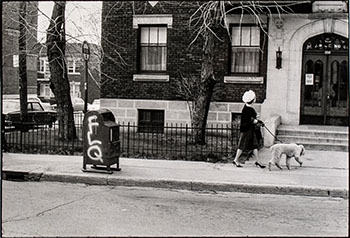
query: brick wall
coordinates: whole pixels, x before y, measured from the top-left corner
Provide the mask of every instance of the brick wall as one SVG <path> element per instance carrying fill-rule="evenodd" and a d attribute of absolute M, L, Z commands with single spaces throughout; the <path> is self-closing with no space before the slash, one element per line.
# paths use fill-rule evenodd
<path fill-rule="evenodd" d="M 189 46 L 194 37 L 193 32 L 188 26 L 190 17 L 196 8 L 193 2 L 169 1 L 160 1 L 153 7 L 145 1 L 139 2 L 135 2 L 134 10 L 131 3 L 125 2 L 107 2 L 103 2 L 102 25 L 102 45 L 105 55 L 101 68 L 102 72 L 101 79 L 101 98 L 137 99 L 178 100 L 182 99 L 177 91 L 176 78 L 179 78 L 179 72 L 186 74 L 200 75 L 202 51 L 202 45 L 200 40 L 191 46 Z M 167 37 L 167 73 L 170 78 L 169 82 L 137 82 L 133 81 L 133 74 L 137 74 L 137 57 L 138 29 L 133 29 L 132 25 L 133 21 L 133 11 L 136 14 L 171 14 L 173 17 L 173 23 L 172 28 L 168 28 Z M 221 29 L 219 35 L 225 42 L 216 41 L 215 66 L 215 73 L 216 77 L 220 82 L 216 85 L 214 90 L 213 101 L 240 102 L 244 91 L 251 89 L 255 91 L 257 95 L 257 103 L 263 102 L 266 96 L 266 84 L 265 79 L 263 84 L 228 84 L 223 82 L 224 76 L 228 76 L 229 58 L 229 42 L 226 30 Z M 265 54 L 261 63 L 262 72 L 262 76 L 266 79 L 266 62 L 267 58 Z"/>
<path fill-rule="evenodd" d="M 2 71 L 2 94 L 19 94 L 19 80 L 18 67 L 14 67 L 13 60 L 13 55 L 19 55 L 19 48 L 18 44 L 19 28 L 18 22 L 19 12 L 19 1 L 15 2 L 6 2 L 2 3 L 2 59 L 3 64 Z M 27 84 L 28 94 L 37 94 L 37 55 L 35 52 L 35 46 L 37 42 L 37 11 L 38 1 L 32 1 L 27 4 L 27 21 L 30 26 L 29 31 L 26 36 L 27 38 Z"/>
<path fill-rule="evenodd" d="M 94 99 L 100 98 L 100 61 L 99 56 L 101 55 L 100 48 L 96 45 L 90 43 L 90 57 L 88 63 L 89 72 L 88 77 L 88 103 L 92 103 Z M 74 43 L 66 43 L 66 49 L 65 53 L 66 59 L 71 58 L 75 59 L 76 63 L 79 67 L 79 74 L 74 74 L 68 73 L 68 80 L 71 82 L 80 82 L 80 86 L 81 98 L 85 100 L 85 71 L 85 62 L 82 56 L 81 50 L 82 48 L 82 43 L 72 42 Z M 41 43 L 39 53 L 40 51 L 39 57 L 47 58 L 47 47 Z M 48 80 L 43 83 L 46 84 L 49 79 L 49 76 L 38 72 L 38 78 Z M 47 100 L 44 97 L 43 100 Z M 54 98 L 50 99 L 54 101 Z M 38 61 L 39 64 L 39 58 Z"/>

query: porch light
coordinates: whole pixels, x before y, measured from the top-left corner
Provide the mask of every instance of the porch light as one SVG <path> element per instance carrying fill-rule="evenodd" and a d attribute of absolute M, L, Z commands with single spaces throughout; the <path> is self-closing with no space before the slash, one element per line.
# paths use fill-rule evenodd
<path fill-rule="evenodd" d="M 282 50 L 281 52 L 280 47 L 278 47 L 278 50 L 276 52 L 276 67 L 277 69 L 281 69 L 282 67 Z"/>

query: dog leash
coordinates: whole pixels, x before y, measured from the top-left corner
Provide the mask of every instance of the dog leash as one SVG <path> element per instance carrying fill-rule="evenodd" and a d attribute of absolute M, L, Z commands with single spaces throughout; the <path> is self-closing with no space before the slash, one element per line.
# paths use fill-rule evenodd
<path fill-rule="evenodd" d="M 284 142 L 277 138 L 277 136 L 272 133 L 266 126 L 267 125 L 263 124 L 262 127 L 264 127 L 276 140 L 282 143 L 284 143 Z"/>

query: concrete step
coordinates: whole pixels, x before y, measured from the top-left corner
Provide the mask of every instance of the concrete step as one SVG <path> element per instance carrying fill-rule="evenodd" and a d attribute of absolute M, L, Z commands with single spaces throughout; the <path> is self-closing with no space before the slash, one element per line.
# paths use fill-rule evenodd
<path fill-rule="evenodd" d="M 328 144 L 348 145 L 348 140 L 346 139 L 341 138 L 321 137 L 316 137 L 312 136 L 312 137 L 307 136 L 303 136 L 285 135 L 278 135 L 280 136 L 276 137 L 282 141 L 288 141 L 288 143 L 301 143 L 299 144 L 308 143 Z"/>
<path fill-rule="evenodd" d="M 277 138 L 286 143 L 292 143 L 303 144 L 306 149 L 313 150 L 340 151 L 348 151 L 348 127 L 325 126 L 305 125 L 296 126 L 280 125 L 276 132 Z"/>
<path fill-rule="evenodd" d="M 301 144 L 308 150 L 314 150 L 333 151 L 337 151 L 348 152 L 348 146 L 347 142 L 345 143 L 342 141 L 341 143 L 333 142 L 327 142 L 321 141 L 323 142 L 313 141 L 309 141 L 307 140 L 294 137 L 290 137 L 286 138 L 282 137 L 277 138 L 284 142 L 282 143 L 292 143 Z M 278 141 L 276 141 L 276 143 L 281 143 Z"/>
<path fill-rule="evenodd" d="M 340 132 L 344 132 L 348 133 L 349 132 L 349 128 L 344 126 L 332 126 L 314 125 L 284 125 L 282 123 L 279 127 L 280 129 L 284 129 L 303 130 L 311 130 L 332 132 L 333 131 Z"/>
<path fill-rule="evenodd" d="M 307 144 L 303 144 L 306 150 L 311 150 L 328 151 L 335 151 L 348 152 L 348 146 L 346 145 L 342 145 L 329 143 L 325 144 L 309 144 L 305 143 Z"/>
<path fill-rule="evenodd" d="M 292 128 L 283 126 L 285 127 L 279 127 L 277 131 L 277 135 L 285 136 L 284 135 L 294 136 L 313 137 L 329 138 L 342 139 L 348 139 L 348 133 L 347 131 L 337 130 L 330 130 L 330 131 L 318 129 L 314 128 L 315 129 L 295 128 L 297 127 Z"/>

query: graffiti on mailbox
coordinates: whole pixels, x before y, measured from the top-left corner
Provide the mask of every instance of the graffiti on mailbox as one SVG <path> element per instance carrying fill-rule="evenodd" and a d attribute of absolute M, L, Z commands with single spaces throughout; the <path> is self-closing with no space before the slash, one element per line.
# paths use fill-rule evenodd
<path fill-rule="evenodd" d="M 96 121 L 97 117 L 96 115 L 93 115 L 88 118 L 88 127 L 89 129 L 87 133 L 88 144 L 89 146 L 87 150 L 87 154 L 90 159 L 95 160 L 100 160 L 102 163 L 102 152 L 100 146 L 98 146 L 102 144 L 103 143 L 99 140 L 92 140 L 91 137 L 94 133 L 93 132 L 93 127 L 97 127 L 96 130 L 100 124 Z"/>

